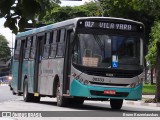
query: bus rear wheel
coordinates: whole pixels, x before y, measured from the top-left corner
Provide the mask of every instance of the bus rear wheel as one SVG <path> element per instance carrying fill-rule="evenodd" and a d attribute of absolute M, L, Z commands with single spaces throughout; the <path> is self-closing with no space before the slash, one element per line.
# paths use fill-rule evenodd
<path fill-rule="evenodd" d="M 58 82 L 56 90 L 56 96 L 57 102 L 57 106 L 61 107 L 66 106 L 68 101 L 67 102 L 67 98 L 64 98 L 60 93 L 61 89 L 60 88 L 60 83 Z"/>
<path fill-rule="evenodd" d="M 120 110 L 123 104 L 123 99 L 110 99 L 110 105 L 112 109 L 116 110 Z"/>
<path fill-rule="evenodd" d="M 28 92 L 28 81 L 26 80 L 24 81 L 23 90 L 23 98 L 25 102 L 40 102 L 40 96 L 36 97 L 31 93 Z"/>
<path fill-rule="evenodd" d="M 31 93 L 28 92 L 28 83 L 27 79 L 24 80 L 23 89 L 23 98 L 25 102 L 40 102 L 40 96 L 36 96 L 36 97 Z"/>
<path fill-rule="evenodd" d="M 13 89 L 12 91 L 12 94 L 15 95 L 16 95 L 16 93 Z"/>
<path fill-rule="evenodd" d="M 39 103 L 37 102 L 40 102 L 40 96 L 36 97 L 34 95 L 33 102 Z"/>

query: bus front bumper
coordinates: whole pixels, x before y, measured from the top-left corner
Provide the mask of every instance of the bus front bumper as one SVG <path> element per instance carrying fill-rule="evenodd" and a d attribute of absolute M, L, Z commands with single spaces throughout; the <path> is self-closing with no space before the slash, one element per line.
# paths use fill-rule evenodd
<path fill-rule="evenodd" d="M 110 87 L 102 87 L 98 86 L 84 85 L 78 81 L 77 80 L 73 80 L 71 84 L 70 95 L 73 96 L 81 97 L 92 98 L 100 98 L 117 99 L 135 100 L 141 100 L 142 98 L 142 84 L 137 85 L 135 88 L 126 88 Z M 106 90 L 112 90 L 117 92 L 115 93 L 117 94 L 113 95 L 104 94 L 105 89 Z"/>

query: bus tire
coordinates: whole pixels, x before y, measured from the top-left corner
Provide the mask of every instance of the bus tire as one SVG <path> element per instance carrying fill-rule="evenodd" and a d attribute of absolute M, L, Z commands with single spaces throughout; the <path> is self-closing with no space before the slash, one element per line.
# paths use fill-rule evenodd
<path fill-rule="evenodd" d="M 18 96 L 22 96 L 22 93 L 20 92 L 17 93 Z"/>
<path fill-rule="evenodd" d="M 28 93 L 28 83 L 27 79 L 24 80 L 23 89 L 23 98 L 25 102 L 31 102 L 34 96 L 32 95 L 34 94 Z"/>
<path fill-rule="evenodd" d="M 57 106 L 61 107 L 66 106 L 68 101 L 66 97 L 65 99 L 64 97 L 60 95 L 60 83 L 58 81 L 56 89 L 56 96 L 57 102 Z"/>
<path fill-rule="evenodd" d="M 16 93 L 13 89 L 12 91 L 12 94 L 15 95 L 16 95 Z"/>
<path fill-rule="evenodd" d="M 12 90 L 14 89 L 10 86 L 12 85 L 9 85 L 10 90 Z"/>
<path fill-rule="evenodd" d="M 10 86 L 10 90 L 13 90 L 12 86 L 11 88 Z"/>
<path fill-rule="evenodd" d="M 76 105 L 82 105 L 84 103 L 84 99 L 72 98 L 69 99 L 69 104 L 74 106 L 74 105 L 78 106 Z"/>
<path fill-rule="evenodd" d="M 40 96 L 36 97 L 34 95 L 33 102 L 38 103 L 40 102 Z"/>
<path fill-rule="evenodd" d="M 118 110 L 120 110 L 123 104 L 123 99 L 110 99 L 110 103 L 111 109 Z"/>

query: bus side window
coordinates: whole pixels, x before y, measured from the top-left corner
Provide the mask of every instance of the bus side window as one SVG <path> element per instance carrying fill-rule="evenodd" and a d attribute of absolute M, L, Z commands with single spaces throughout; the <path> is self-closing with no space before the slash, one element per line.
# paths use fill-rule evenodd
<path fill-rule="evenodd" d="M 56 42 L 58 33 L 56 29 L 54 32 L 53 30 L 53 36 L 51 40 L 51 46 L 50 53 L 50 57 L 55 57 L 57 49 L 57 43 Z"/>
<path fill-rule="evenodd" d="M 36 36 L 32 36 L 32 41 L 30 51 L 30 58 L 33 59 L 35 58 L 36 50 L 36 39 L 37 37 Z"/>
<path fill-rule="evenodd" d="M 49 32 L 47 33 L 45 33 L 45 37 L 43 51 L 43 56 L 44 58 L 48 58 L 49 54 L 50 46 L 50 37 L 51 33 Z"/>
<path fill-rule="evenodd" d="M 56 57 L 63 57 L 64 55 L 64 48 L 65 34 L 65 29 L 61 29 L 61 32 L 59 34 L 60 36 L 58 41 L 58 45 Z"/>
<path fill-rule="evenodd" d="M 21 40 L 16 40 L 15 43 L 14 58 L 14 60 L 19 60 L 20 52 Z"/>
<path fill-rule="evenodd" d="M 32 37 L 28 37 L 26 42 L 25 51 L 25 59 L 28 59 L 30 54 L 30 49 L 32 41 Z"/>

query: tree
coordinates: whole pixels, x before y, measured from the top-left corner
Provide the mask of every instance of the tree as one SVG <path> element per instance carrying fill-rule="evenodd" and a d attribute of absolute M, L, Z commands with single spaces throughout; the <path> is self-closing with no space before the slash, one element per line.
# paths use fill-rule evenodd
<path fill-rule="evenodd" d="M 99 3 L 95 2 L 90 2 L 86 3 L 85 4 L 81 6 L 79 6 L 83 8 L 87 11 L 87 15 L 88 17 L 91 16 L 89 17 L 94 16 L 103 16 L 102 13 L 103 15 L 103 11 Z"/>
<path fill-rule="evenodd" d="M 47 15 L 46 13 L 46 16 L 41 20 L 40 21 L 44 23 L 52 23 L 59 22 L 64 20 L 71 19 L 71 18 L 79 16 L 79 17 L 82 16 L 86 16 L 86 11 L 82 9 L 79 9 L 79 7 L 72 7 L 68 6 L 62 7 L 58 6 L 60 7 L 55 7 L 57 8 L 53 9 L 52 10 L 49 14 L 49 11 Z"/>
<path fill-rule="evenodd" d="M 145 56 L 147 53 L 147 47 L 149 43 L 149 39 L 150 37 L 149 35 L 151 31 L 151 28 L 153 24 L 156 19 L 160 19 L 160 1 L 158 0 L 99 0 L 101 5 L 104 12 L 104 16 L 115 17 L 119 17 L 126 18 L 142 22 L 145 26 L 145 33 L 146 37 L 145 42 Z M 151 74 L 151 83 L 153 83 L 153 74 Z M 153 66 L 151 66 L 151 72 L 153 72 Z M 147 73 L 147 69 L 145 69 L 145 73 Z M 147 74 L 145 74 L 145 78 L 147 78 Z M 147 68 L 145 63 L 145 68 Z"/>
<path fill-rule="evenodd" d="M 160 19 L 160 1 L 158 0 L 99 0 L 104 12 L 104 16 L 116 17 L 120 17 L 125 18 L 136 20 L 144 23 L 145 25 L 146 39 L 145 46 L 149 45 L 148 53 L 146 57 L 149 62 L 150 60 L 151 66 L 152 69 L 152 66 L 156 66 L 156 75 L 157 73 L 156 86 L 157 88 L 155 97 L 158 102 L 160 102 L 160 64 L 159 66 L 160 60 L 160 34 L 159 36 L 160 30 L 160 22 L 156 22 L 155 25 L 154 22 L 155 20 Z M 153 26 L 153 25 L 154 24 L 154 26 L 151 31 L 151 27 Z M 150 33 L 151 32 L 151 36 L 149 35 Z M 149 44 L 149 40 L 150 38 L 150 42 Z"/>
<path fill-rule="evenodd" d="M 6 21 L 4 25 L 5 27 L 9 27 L 12 31 L 13 33 L 17 33 L 18 31 L 22 31 L 27 25 L 29 20 L 30 20 L 34 23 L 36 23 L 35 19 L 38 18 L 42 18 L 46 13 L 46 11 L 49 11 L 55 4 L 60 3 L 59 0 L 0 0 L 0 18 L 3 17 L 7 20 Z"/>
<path fill-rule="evenodd" d="M 9 43 L 8 42 L 4 36 L 0 34 L 0 60 L 7 59 L 11 57 L 11 52 L 9 47 L 8 46 Z"/>
<path fill-rule="evenodd" d="M 159 65 L 160 61 L 160 41 L 158 41 L 156 45 L 157 49 L 156 62 L 157 60 L 156 65 L 157 74 L 156 77 L 156 93 L 155 98 L 157 102 L 160 102 L 160 63 Z M 160 31 L 159 30 L 159 32 L 160 32 Z"/>
<path fill-rule="evenodd" d="M 160 102 L 160 34 L 159 36 L 160 30 L 160 21 L 156 21 L 153 26 L 151 30 L 151 35 L 150 33 L 151 38 L 150 41 L 150 45 L 148 47 L 148 55 L 147 53 L 146 58 L 150 63 L 152 67 L 153 65 L 156 69 L 156 93 L 155 98 L 157 102 Z"/>
<path fill-rule="evenodd" d="M 101 16 L 102 13 L 100 12 L 102 12 L 100 8 L 99 7 L 95 2 L 88 2 L 90 3 L 86 3 L 83 5 L 71 7 L 72 6 L 66 6 L 60 7 L 62 6 L 57 6 L 52 8 L 51 12 L 47 12 L 47 14 L 41 19 L 39 19 L 40 22 L 48 24 L 58 22 L 65 20 L 70 19 L 77 17 L 82 17 L 97 16 Z"/>
<path fill-rule="evenodd" d="M 160 4 L 159 0 L 99 0 L 100 4 L 102 7 L 104 12 L 104 16 L 113 17 L 118 17 L 130 19 L 142 22 L 145 24 L 145 29 L 147 38 L 147 42 L 146 42 L 148 45 L 149 35 L 150 31 L 155 19 L 160 18 Z"/>

